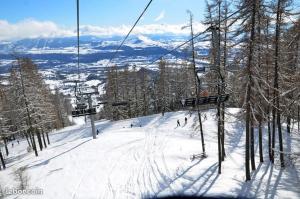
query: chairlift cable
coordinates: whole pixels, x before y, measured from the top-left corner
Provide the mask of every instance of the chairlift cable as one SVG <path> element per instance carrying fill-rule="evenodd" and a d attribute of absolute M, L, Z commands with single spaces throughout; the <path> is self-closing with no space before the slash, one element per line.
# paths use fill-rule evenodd
<path fill-rule="evenodd" d="M 106 67 L 111 63 L 116 56 L 121 47 L 122 47 L 129 36 L 133 30 L 144 14 L 145 13 L 152 2 L 154 0 L 150 0 L 147 5 L 144 9 L 143 11 L 138 18 L 132 27 L 123 40 L 116 50 L 115 50 L 113 55 L 109 61 L 106 65 Z"/>
<path fill-rule="evenodd" d="M 77 0 L 77 67 L 78 81 L 80 78 L 80 73 L 79 69 L 80 65 L 80 56 L 79 58 L 80 52 L 80 42 L 79 38 L 80 40 L 79 35 L 79 21 L 80 23 L 79 18 L 79 0 Z"/>
<path fill-rule="evenodd" d="M 194 35 L 193 37 L 179 45 L 174 48 L 170 50 L 166 53 L 153 61 L 146 65 L 145 68 L 151 65 L 160 60 L 164 57 L 168 55 L 182 47 L 188 43 L 202 35 L 208 31 L 212 28 L 210 25 L 209 27 L 205 29 L 205 30 Z M 227 20 L 233 16 L 238 13 L 248 5 L 246 5 L 242 7 L 230 15 L 220 21 L 220 23 L 225 22 L 223 21 Z M 194 43 L 198 43 L 201 41 L 198 41 Z"/>

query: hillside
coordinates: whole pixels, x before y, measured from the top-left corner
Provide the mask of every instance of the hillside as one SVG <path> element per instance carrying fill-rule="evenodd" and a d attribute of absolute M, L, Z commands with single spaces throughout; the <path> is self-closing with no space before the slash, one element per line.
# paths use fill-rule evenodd
<path fill-rule="evenodd" d="M 215 111 L 205 111 L 204 132 L 208 158 L 191 160 L 191 155 L 201 153 L 201 141 L 193 126 L 196 113 L 190 116 L 188 112 L 183 111 L 166 113 L 163 117 L 161 114 L 113 122 L 105 120 L 98 121 L 95 126 L 101 131 L 96 140 L 92 140 L 90 125 L 80 124 L 50 133 L 51 145 L 45 150 L 41 152 L 39 157 L 34 157 L 34 153 L 26 153 L 27 144 L 25 140 L 20 141 L 19 146 L 16 142 L 13 149 L 9 144 L 11 153 L 7 160 L 8 169 L 0 172 L 0 183 L 3 189 L 7 184 L 11 186 L 18 184 L 14 179 L 14 171 L 21 167 L 25 167 L 25 173 L 28 177 L 28 188 L 39 188 L 43 190 L 43 195 L 22 195 L 22 198 L 83 198 L 137 198 L 170 195 L 197 195 L 214 196 L 272 198 L 300 198 L 300 165 L 289 165 L 283 170 L 278 166 L 270 164 L 267 159 L 267 140 L 265 135 L 264 144 L 265 163 L 259 164 L 258 151 L 256 161 L 258 168 L 252 174 L 252 181 L 245 182 L 244 159 L 244 126 L 237 119 L 239 109 L 227 109 L 226 124 L 226 144 L 226 158 L 222 166 L 222 174 L 218 176 L 217 141 Z M 294 133 L 290 135 L 284 134 L 285 145 L 289 151 L 292 145 L 294 150 L 299 150 L 300 142 L 299 135 Z M 177 119 L 181 121 L 181 127 L 176 127 Z M 184 126 L 184 117 L 188 117 L 188 122 Z"/>
<path fill-rule="evenodd" d="M 73 83 L 71 86 L 65 83 L 72 80 L 77 77 L 77 37 L 72 37 L 40 38 L 25 39 L 14 41 L 0 41 L 0 84 L 7 84 L 7 77 L 17 54 L 20 57 L 26 57 L 32 59 L 37 66 L 47 84 L 53 89 L 56 87 L 65 94 L 73 94 Z M 131 66 L 136 65 L 138 69 L 145 67 L 153 72 L 158 70 L 158 65 L 152 62 L 173 48 L 181 42 L 186 40 L 188 36 L 172 35 L 157 35 L 154 34 L 150 35 L 131 35 L 124 46 L 120 48 L 118 56 L 114 59 L 114 63 L 121 69 L 127 66 Z M 82 81 L 86 81 L 86 85 L 92 86 L 103 85 L 106 80 L 107 64 L 117 49 L 122 37 L 118 36 L 104 37 L 87 35 L 80 37 L 80 74 Z M 187 52 L 180 49 L 169 54 L 167 58 L 171 63 L 181 59 L 186 60 Z M 205 42 L 199 42 L 195 48 L 199 55 L 208 55 L 208 48 Z M 205 64 L 202 59 L 196 62 L 198 63 Z"/>

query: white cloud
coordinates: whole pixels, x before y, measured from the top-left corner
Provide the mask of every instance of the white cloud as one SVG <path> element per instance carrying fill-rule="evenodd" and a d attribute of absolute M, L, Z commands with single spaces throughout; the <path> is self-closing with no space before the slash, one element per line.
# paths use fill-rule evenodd
<path fill-rule="evenodd" d="M 156 17 L 154 21 L 156 22 L 159 21 L 165 17 L 165 11 L 163 11 L 165 10 L 161 11 L 161 13 Z"/>
<path fill-rule="evenodd" d="M 137 35 L 144 34 L 174 34 L 178 35 L 183 34 L 190 34 L 189 29 L 185 29 L 183 30 L 180 28 L 186 24 L 150 24 L 146 25 L 136 26 L 132 33 Z M 132 27 L 130 26 L 125 25 L 114 27 L 104 27 L 88 25 L 86 25 L 81 27 L 81 34 L 86 35 L 104 36 L 117 35 L 126 35 L 130 29 Z M 195 32 L 199 32 L 204 30 L 205 28 L 204 24 L 198 23 L 194 23 L 194 28 Z"/>
<path fill-rule="evenodd" d="M 0 20 L 0 40 L 4 41 L 7 40 L 15 40 L 27 38 L 47 37 L 60 37 L 75 36 L 76 34 L 75 29 L 68 29 L 60 27 L 53 22 L 49 21 L 39 21 L 32 19 L 28 19 L 14 24 L 12 24 L 4 20 Z M 141 34 L 190 34 L 188 29 L 183 30 L 180 28 L 186 24 L 149 24 L 147 25 L 136 26 L 132 34 L 140 35 Z M 82 25 L 80 28 L 80 34 L 83 35 L 106 36 L 118 35 L 122 36 L 127 34 L 131 27 L 132 26 L 127 25 L 115 26 L 108 26 L 108 27 L 88 25 Z M 195 32 L 204 31 L 205 27 L 202 23 L 194 23 Z"/>
<path fill-rule="evenodd" d="M 50 21 L 39 21 L 32 19 L 27 19 L 14 24 L 12 24 L 4 20 L 0 20 L 0 40 L 13 40 L 26 38 L 45 37 L 69 36 L 74 35 L 74 31 L 69 30 L 60 28 L 54 23 Z"/>

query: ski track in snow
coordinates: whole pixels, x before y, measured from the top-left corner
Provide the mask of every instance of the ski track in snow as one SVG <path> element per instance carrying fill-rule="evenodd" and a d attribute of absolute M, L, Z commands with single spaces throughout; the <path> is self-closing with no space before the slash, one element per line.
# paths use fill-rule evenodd
<path fill-rule="evenodd" d="M 233 117 L 227 116 L 226 131 L 226 158 L 222 165 L 222 174 L 218 175 L 216 136 L 216 122 L 212 120 L 216 114 L 212 111 L 207 112 L 208 119 L 203 123 L 208 158 L 190 161 L 190 155 L 201 153 L 201 143 L 199 135 L 195 135 L 192 125 L 195 116 L 189 117 L 187 112 L 182 111 L 173 113 L 166 113 L 165 116 L 156 115 L 113 122 L 105 121 L 98 121 L 96 125 L 103 133 L 99 134 L 96 140 L 91 139 L 91 128 L 89 124 L 69 127 L 50 134 L 52 144 L 46 149 L 39 153 L 39 157 L 34 157 L 34 154 L 24 155 L 24 149 L 26 149 L 26 141 L 22 141 L 11 150 L 11 160 L 8 164 L 8 169 L 0 173 L 0 182 L 7 181 L 15 185 L 13 171 L 22 166 L 26 166 L 29 179 L 29 187 L 38 187 L 44 189 L 44 195 L 27 195 L 23 198 L 51 198 L 78 199 L 93 198 L 98 199 L 121 198 L 140 198 L 179 194 L 198 195 L 211 195 L 253 197 L 264 198 L 300 198 L 300 192 L 299 167 L 281 170 L 267 162 L 262 164 L 258 163 L 258 155 L 256 156 L 257 170 L 251 174 L 253 181 L 244 183 L 244 140 L 243 125 L 235 121 Z M 180 127 L 175 127 L 178 118 L 183 123 L 184 116 L 188 116 L 188 124 Z M 292 144 L 299 147 L 300 139 L 293 139 Z M 230 109 L 232 114 L 236 113 L 237 109 Z M 265 150 L 265 160 L 267 160 L 267 151 Z M 134 124 L 134 128 L 130 128 L 130 124 Z M 13 195 L 6 198 L 15 198 Z M 287 145 L 291 149 L 289 141 Z"/>

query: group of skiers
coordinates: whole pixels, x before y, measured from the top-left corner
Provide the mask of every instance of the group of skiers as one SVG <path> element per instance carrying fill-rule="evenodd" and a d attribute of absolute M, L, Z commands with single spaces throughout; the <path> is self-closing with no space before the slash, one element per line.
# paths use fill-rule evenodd
<path fill-rule="evenodd" d="M 13 149 L 14 146 L 14 142 L 11 143 Z M 20 143 L 18 139 L 17 141 L 18 145 Z"/>
<path fill-rule="evenodd" d="M 178 118 L 177 123 L 177 127 L 180 126 L 181 126 L 180 121 Z M 184 120 L 185 124 L 184 122 L 184 127 L 187 123 L 187 117 L 185 117 Z M 96 132 L 97 132 L 97 136 L 100 132 L 98 128 Z M 134 126 L 131 122 L 130 127 L 132 128 Z M 140 125 L 139 125 L 140 127 L 142 126 Z M 124 127 L 123 126 L 123 128 L 124 128 Z"/>
<path fill-rule="evenodd" d="M 180 120 L 178 118 L 177 123 L 177 127 L 182 125 L 180 125 Z M 187 123 L 187 117 L 184 118 L 185 124 L 184 125 L 188 124 Z"/>

